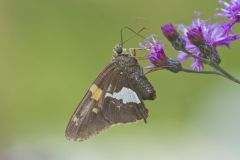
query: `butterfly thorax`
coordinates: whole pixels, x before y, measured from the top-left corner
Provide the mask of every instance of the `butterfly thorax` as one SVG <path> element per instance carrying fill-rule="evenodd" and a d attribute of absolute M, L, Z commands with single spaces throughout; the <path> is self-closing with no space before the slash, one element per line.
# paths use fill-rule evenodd
<path fill-rule="evenodd" d="M 129 80 L 133 86 L 144 100 L 152 100 L 156 98 L 156 93 L 153 87 L 148 80 L 144 74 L 142 67 L 139 64 L 136 58 L 135 57 L 128 54 L 122 54 L 113 57 L 113 61 L 117 67 L 115 68 L 119 69 L 120 73 L 120 74 L 124 74 Z"/>

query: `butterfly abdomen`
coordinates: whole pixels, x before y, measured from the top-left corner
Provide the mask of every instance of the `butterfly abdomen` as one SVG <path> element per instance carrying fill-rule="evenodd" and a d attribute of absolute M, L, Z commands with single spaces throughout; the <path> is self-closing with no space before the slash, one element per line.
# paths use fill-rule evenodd
<path fill-rule="evenodd" d="M 153 87 L 147 78 L 143 75 L 139 75 L 135 74 L 132 78 L 133 78 L 132 83 L 133 83 L 143 99 L 144 100 L 154 100 L 156 97 L 156 93 Z"/>

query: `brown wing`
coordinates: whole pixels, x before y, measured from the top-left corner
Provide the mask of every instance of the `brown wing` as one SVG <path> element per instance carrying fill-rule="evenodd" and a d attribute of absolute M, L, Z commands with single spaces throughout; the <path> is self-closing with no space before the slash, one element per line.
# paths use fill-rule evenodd
<path fill-rule="evenodd" d="M 105 95 L 114 95 L 114 93 L 120 93 L 122 88 L 128 88 L 135 93 L 130 85 L 126 75 L 123 74 L 116 68 L 114 62 L 104 69 L 102 73 L 101 72 L 75 111 L 70 120 L 65 133 L 67 138 L 77 140 L 84 140 L 88 138 L 92 135 L 96 134 L 102 130 L 111 126 L 114 124 L 121 123 L 133 122 L 142 119 L 146 120 L 148 112 L 144 105 L 140 96 L 136 94 L 139 99 L 139 103 L 131 102 L 131 97 L 128 98 L 129 103 L 124 103 L 124 99 L 121 99 L 121 97 L 107 96 Z"/>
<path fill-rule="evenodd" d="M 100 88 L 107 86 L 107 84 L 112 76 L 112 72 L 113 73 L 115 68 L 115 64 L 113 63 L 109 65 L 98 75 L 98 76 L 76 109 L 71 118 L 66 129 L 65 134 L 68 139 L 81 140 L 87 139 L 92 133 L 107 127 L 110 125 L 101 115 L 95 113 L 98 108 L 97 107 L 99 102 L 102 97 L 103 88 Z M 91 123 L 95 122 L 95 124 L 94 125 Z M 97 127 L 95 128 L 92 127 Z"/>

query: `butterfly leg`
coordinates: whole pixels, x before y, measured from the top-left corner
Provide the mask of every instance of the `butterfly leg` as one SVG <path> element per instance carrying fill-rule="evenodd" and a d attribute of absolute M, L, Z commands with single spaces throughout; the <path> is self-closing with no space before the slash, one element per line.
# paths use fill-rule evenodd
<path fill-rule="evenodd" d="M 145 74 L 145 75 L 159 70 L 162 70 L 164 68 L 155 68 L 148 70 Z"/>
<path fill-rule="evenodd" d="M 143 48 L 129 48 L 129 52 L 132 56 L 136 56 L 137 52 L 140 51 L 147 51 L 147 49 Z"/>
<path fill-rule="evenodd" d="M 141 48 L 130 48 L 129 51 L 129 53 L 133 56 L 138 60 L 147 60 L 148 59 L 147 56 L 135 56 L 137 55 L 137 51 L 139 53 L 138 51 L 147 51 L 147 49 Z"/>

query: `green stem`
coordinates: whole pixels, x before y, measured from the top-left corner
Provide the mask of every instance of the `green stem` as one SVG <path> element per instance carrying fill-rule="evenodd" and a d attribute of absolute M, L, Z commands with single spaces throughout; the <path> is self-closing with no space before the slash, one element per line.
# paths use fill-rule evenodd
<path fill-rule="evenodd" d="M 205 58 L 200 57 L 195 55 L 192 53 L 186 50 L 182 51 L 184 52 L 190 56 L 194 58 L 196 58 L 200 60 L 204 63 L 209 65 L 215 69 L 217 71 L 202 71 L 199 73 L 206 74 L 214 74 L 219 75 L 232 81 L 236 83 L 240 84 L 240 80 L 236 78 L 221 67 L 217 64 L 216 64 Z M 183 72 L 195 73 L 197 73 L 191 70 L 185 69 L 184 69 Z"/>
<path fill-rule="evenodd" d="M 203 74 L 211 74 L 224 76 L 219 72 L 217 71 L 197 71 L 189 69 L 184 68 L 183 67 L 181 71 L 183 72 L 190 73 Z"/>
<path fill-rule="evenodd" d="M 222 76 L 236 83 L 240 84 L 240 80 L 236 78 L 232 75 L 219 66 L 220 65 L 214 64 L 212 62 L 211 66 L 218 71 L 222 73 L 221 76 Z"/>

